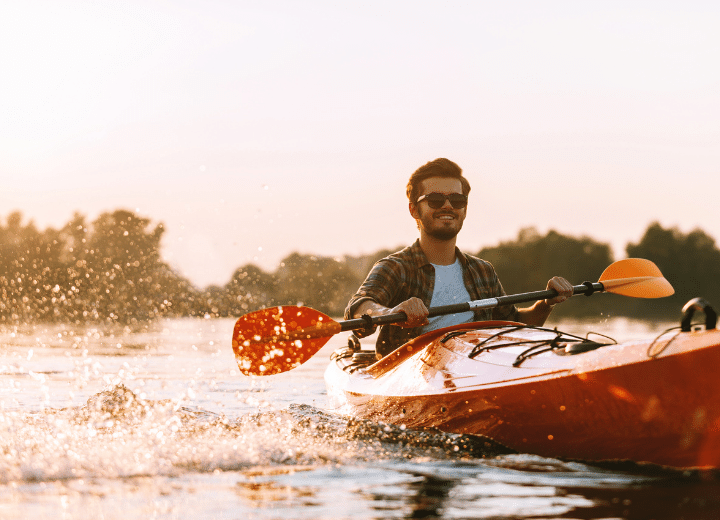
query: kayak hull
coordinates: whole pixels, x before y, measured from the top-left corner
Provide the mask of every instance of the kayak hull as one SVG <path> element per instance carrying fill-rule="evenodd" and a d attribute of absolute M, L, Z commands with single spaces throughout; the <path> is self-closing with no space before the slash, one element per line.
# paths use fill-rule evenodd
<path fill-rule="evenodd" d="M 518 347 L 505 345 L 556 337 L 557 333 L 532 329 L 510 329 L 473 323 L 474 329 L 447 339 L 452 329 L 433 334 L 428 342 L 418 338 L 411 352 L 401 352 L 396 361 L 383 360 L 370 367 L 349 369 L 350 363 L 339 358 L 330 363 L 325 375 L 331 407 L 344 414 L 418 429 L 433 428 L 448 432 L 484 435 L 514 450 L 546 456 L 592 461 L 629 460 L 682 468 L 720 468 L 720 378 L 716 377 L 720 361 L 720 332 L 715 330 L 670 334 L 654 342 L 635 342 L 604 347 L 572 355 L 559 348 L 518 361 Z M 468 356 L 478 345 L 487 348 L 472 357 Z M 488 342 L 489 336 L 500 335 Z"/>

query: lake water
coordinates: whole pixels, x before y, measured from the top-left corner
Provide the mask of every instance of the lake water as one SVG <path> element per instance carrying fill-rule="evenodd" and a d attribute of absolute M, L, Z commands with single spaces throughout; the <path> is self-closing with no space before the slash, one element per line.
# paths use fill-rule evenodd
<path fill-rule="evenodd" d="M 180 319 L 159 322 L 143 333 L 115 327 L 33 326 L 0 329 L 0 519 L 54 518 L 131 519 L 379 519 L 383 518 L 662 519 L 720 519 L 720 478 L 717 474 L 667 471 L 652 467 L 584 465 L 525 454 L 502 455 L 484 451 L 459 436 L 405 431 L 380 425 L 353 422 L 326 412 L 323 374 L 331 351 L 346 342 L 347 334 L 336 335 L 311 361 L 293 371 L 268 378 L 248 378 L 238 374 L 230 344 L 233 320 Z M 622 340 L 659 334 L 666 326 L 616 319 L 592 323 L 559 324 L 569 332 L 597 331 Z"/>

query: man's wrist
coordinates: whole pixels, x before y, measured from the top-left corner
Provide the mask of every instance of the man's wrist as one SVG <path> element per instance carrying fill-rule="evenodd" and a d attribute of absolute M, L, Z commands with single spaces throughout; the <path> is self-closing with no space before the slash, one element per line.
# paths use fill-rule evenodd
<path fill-rule="evenodd" d="M 549 304 L 547 300 L 541 300 L 541 303 L 548 311 L 552 311 L 553 307 L 554 309 L 555 304 Z"/>

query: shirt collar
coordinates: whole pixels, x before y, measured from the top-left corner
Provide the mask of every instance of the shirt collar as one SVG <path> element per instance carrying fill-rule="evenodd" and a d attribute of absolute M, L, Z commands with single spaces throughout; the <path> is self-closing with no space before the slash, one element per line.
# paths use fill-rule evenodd
<path fill-rule="evenodd" d="M 417 239 L 410 248 L 411 257 L 413 262 L 417 268 L 421 268 L 427 265 L 431 265 L 422 249 L 420 245 L 419 239 Z M 467 266 L 467 259 L 464 253 L 461 252 L 457 246 L 455 248 L 456 256 L 460 261 L 463 266 Z"/>

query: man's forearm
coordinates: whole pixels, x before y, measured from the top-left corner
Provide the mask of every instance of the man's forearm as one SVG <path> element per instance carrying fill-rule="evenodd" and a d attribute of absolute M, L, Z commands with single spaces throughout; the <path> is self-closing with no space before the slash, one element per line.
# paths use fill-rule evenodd
<path fill-rule="evenodd" d="M 387 312 L 391 310 L 389 308 L 379 304 L 372 300 L 366 300 L 360 304 L 360 305 L 355 311 L 352 318 L 360 318 L 362 315 L 367 314 L 371 316 L 379 316 L 389 313 Z"/>
<path fill-rule="evenodd" d="M 552 311 L 553 307 L 549 305 L 543 300 L 538 301 L 531 307 L 518 310 L 519 314 L 519 321 L 528 325 L 535 326 L 542 326 Z"/>

